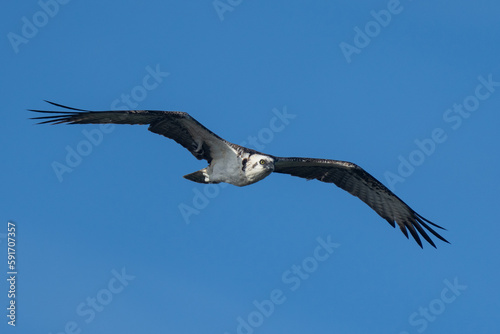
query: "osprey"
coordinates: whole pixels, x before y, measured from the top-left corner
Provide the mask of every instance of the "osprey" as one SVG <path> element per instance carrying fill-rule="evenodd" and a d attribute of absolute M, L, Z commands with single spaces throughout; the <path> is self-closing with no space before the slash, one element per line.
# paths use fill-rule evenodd
<path fill-rule="evenodd" d="M 288 157 L 279 157 L 266 154 L 228 142 L 206 128 L 187 113 L 174 111 L 141 110 L 91 111 L 73 108 L 46 101 L 55 106 L 67 109 L 63 111 L 29 110 L 35 112 L 57 114 L 31 118 L 41 120 L 38 124 L 50 123 L 87 124 L 105 123 L 150 125 L 148 130 L 174 140 L 188 150 L 199 160 L 203 159 L 208 161 L 208 167 L 184 176 L 188 180 L 200 183 L 218 183 L 223 182 L 239 186 L 246 186 L 262 180 L 273 172 L 287 174 L 310 180 L 314 179 L 328 183 L 332 183 L 362 200 L 395 228 L 395 222 L 408 239 L 408 231 L 422 249 L 419 233 L 431 246 L 436 247 L 424 228 L 441 240 L 448 243 L 448 241 L 436 232 L 429 224 L 440 229 L 445 229 L 426 219 L 417 213 L 380 182 L 360 167 L 351 162 L 323 159 Z"/>

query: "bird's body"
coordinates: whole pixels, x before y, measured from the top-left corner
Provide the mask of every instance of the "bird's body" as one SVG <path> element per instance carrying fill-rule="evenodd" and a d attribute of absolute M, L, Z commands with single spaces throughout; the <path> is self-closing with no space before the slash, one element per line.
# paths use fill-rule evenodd
<path fill-rule="evenodd" d="M 220 157 L 213 159 L 209 166 L 199 171 L 184 176 L 185 178 L 198 183 L 218 183 L 222 182 L 231 184 L 240 187 L 249 185 L 259 181 L 271 174 L 274 169 L 274 158 L 255 151 L 248 151 L 240 149 L 230 149 L 225 154 Z"/>
<path fill-rule="evenodd" d="M 262 180 L 273 172 L 292 175 L 310 180 L 315 179 L 323 182 L 335 184 L 363 201 L 394 227 L 396 222 L 407 238 L 407 228 L 418 244 L 422 247 L 419 234 L 435 248 L 434 243 L 427 234 L 424 228 L 443 241 L 448 242 L 427 224 L 442 229 L 443 228 L 420 216 L 386 187 L 356 164 L 343 161 L 324 159 L 278 157 L 266 154 L 228 142 L 209 130 L 185 112 L 149 110 L 91 111 L 67 107 L 56 103 L 48 102 L 71 111 L 55 111 L 31 110 L 36 112 L 56 114 L 49 116 L 35 117 L 45 123 L 58 124 L 62 123 L 75 124 L 105 123 L 124 124 L 148 124 L 150 131 L 172 139 L 187 149 L 198 159 L 206 159 L 209 165 L 201 170 L 185 175 L 186 179 L 201 183 L 218 183 L 223 182 L 239 186 L 246 186 Z"/>

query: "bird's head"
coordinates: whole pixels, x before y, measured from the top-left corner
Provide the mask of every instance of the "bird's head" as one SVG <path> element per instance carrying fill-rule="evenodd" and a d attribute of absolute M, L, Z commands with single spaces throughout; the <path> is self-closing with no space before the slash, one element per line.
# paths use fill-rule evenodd
<path fill-rule="evenodd" d="M 245 173 L 248 180 L 252 182 L 256 182 L 261 180 L 271 174 L 274 170 L 274 158 L 269 156 L 258 154 L 252 154 L 247 160 L 245 165 Z"/>

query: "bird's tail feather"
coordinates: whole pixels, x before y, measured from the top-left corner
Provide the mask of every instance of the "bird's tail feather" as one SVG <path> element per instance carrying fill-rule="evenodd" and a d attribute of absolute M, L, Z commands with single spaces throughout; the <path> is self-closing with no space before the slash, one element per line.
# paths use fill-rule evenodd
<path fill-rule="evenodd" d="M 206 168 L 200 170 L 183 176 L 185 178 L 194 182 L 207 184 L 212 182 L 206 181 Z"/>

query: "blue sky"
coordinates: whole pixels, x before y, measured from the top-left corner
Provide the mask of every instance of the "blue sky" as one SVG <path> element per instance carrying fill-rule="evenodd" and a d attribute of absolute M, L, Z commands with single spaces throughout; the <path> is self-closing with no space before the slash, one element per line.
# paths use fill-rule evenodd
<path fill-rule="evenodd" d="M 498 152 L 500 116 L 499 3 L 492 1 L 331 1 L 274 3 L 242 0 L 121 2 L 44 0 L 7 3 L 2 11 L 2 135 L 0 237 L 2 276 L 0 287 L 2 333 L 133 333 L 142 332 L 191 333 L 491 333 L 499 331 L 498 246 Z M 43 100 L 94 110 L 130 108 L 186 111 L 224 139 L 275 155 L 330 158 L 355 162 L 383 182 L 420 214 L 448 229 L 442 233 L 452 244 L 436 240 L 437 250 L 425 244 L 423 251 L 361 202 L 333 185 L 274 174 L 262 182 L 243 188 L 231 186 L 202 186 L 181 177 L 206 166 L 174 142 L 146 131 L 146 126 L 35 126 L 27 109 L 50 108 Z M 16 328 L 7 324 L 7 222 L 16 223 Z"/>

